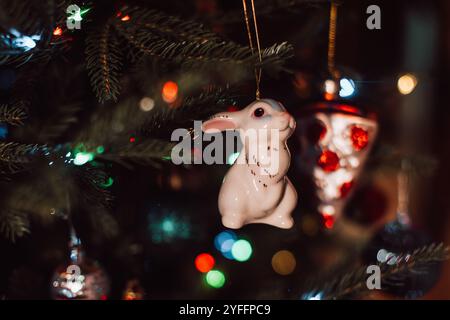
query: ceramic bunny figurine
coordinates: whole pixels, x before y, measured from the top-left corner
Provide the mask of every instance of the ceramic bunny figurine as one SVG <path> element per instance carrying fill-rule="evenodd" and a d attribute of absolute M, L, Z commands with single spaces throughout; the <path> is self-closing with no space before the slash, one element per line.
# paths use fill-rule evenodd
<path fill-rule="evenodd" d="M 235 112 L 226 112 L 217 114 L 203 124 L 202 130 L 207 133 L 228 130 L 238 130 L 244 146 L 237 159 L 224 178 L 219 197 L 219 210 L 222 216 L 222 224 L 228 228 L 237 229 L 246 224 L 255 223 L 263 223 L 286 229 L 291 228 L 293 224 L 291 214 L 297 204 L 297 195 L 296 191 L 286 174 L 290 164 L 290 154 L 286 142 L 294 131 L 296 124 L 294 119 L 279 102 L 269 99 L 262 99 L 254 102 L 242 110 Z M 260 135 L 251 135 L 256 132 Z"/>

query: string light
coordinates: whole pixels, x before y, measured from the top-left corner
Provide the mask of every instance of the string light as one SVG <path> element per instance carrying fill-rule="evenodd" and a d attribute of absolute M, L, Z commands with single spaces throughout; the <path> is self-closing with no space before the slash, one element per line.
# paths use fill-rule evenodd
<path fill-rule="evenodd" d="M 214 257 L 207 253 L 202 253 L 197 256 L 195 260 L 195 266 L 199 272 L 206 273 L 212 270 L 215 264 L 215 260 Z"/>
<path fill-rule="evenodd" d="M 126 22 L 124 21 L 129 21 L 131 19 L 129 15 L 125 15 L 125 16 L 121 18 L 121 21 Z"/>
<path fill-rule="evenodd" d="M 53 35 L 56 36 L 61 36 L 62 34 L 62 28 L 58 26 L 58 27 L 55 28 L 53 32 Z"/>
<path fill-rule="evenodd" d="M 112 177 L 108 177 L 108 179 L 103 183 L 98 184 L 100 185 L 100 187 L 104 188 L 108 188 L 113 185 L 114 179 Z"/>
<path fill-rule="evenodd" d="M 38 35 L 32 35 L 30 36 L 22 34 L 17 30 L 13 28 L 12 28 L 10 29 L 9 30 L 9 34 L 5 35 L 0 35 L 0 39 L 8 44 L 9 44 L 14 48 L 18 49 L 22 49 L 25 52 L 30 50 L 36 47 L 36 41 L 38 41 L 41 39 L 41 35 L 37 34 Z"/>
<path fill-rule="evenodd" d="M 398 83 L 397 84 L 399 92 L 403 95 L 408 95 L 412 93 L 415 89 L 418 83 L 418 79 L 412 74 L 405 74 L 398 79 Z"/>
<path fill-rule="evenodd" d="M 76 154 L 74 159 L 73 162 L 75 165 L 80 166 L 85 164 L 88 162 L 93 160 L 94 159 L 94 155 L 93 153 L 85 152 L 80 152 Z"/>
<path fill-rule="evenodd" d="M 163 86 L 162 91 L 162 97 L 165 102 L 170 104 L 176 101 L 178 96 L 178 86 L 175 82 L 171 81 L 167 81 Z"/>
<path fill-rule="evenodd" d="M 217 270 L 210 270 L 206 275 L 206 280 L 207 284 L 216 289 L 223 287 L 223 286 L 225 283 L 225 276 L 221 271 Z"/>

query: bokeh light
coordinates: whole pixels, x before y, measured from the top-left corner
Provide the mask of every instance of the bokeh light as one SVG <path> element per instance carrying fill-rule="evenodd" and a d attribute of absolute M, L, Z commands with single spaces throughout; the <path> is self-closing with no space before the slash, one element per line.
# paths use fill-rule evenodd
<path fill-rule="evenodd" d="M 323 293 L 321 292 L 315 292 L 313 293 L 308 293 L 302 296 L 301 299 L 302 300 L 322 300 L 323 298 Z"/>
<path fill-rule="evenodd" d="M 144 97 L 140 100 L 139 105 L 140 109 L 145 112 L 151 111 L 154 107 L 155 106 L 155 102 L 152 98 L 148 97 Z"/>
<path fill-rule="evenodd" d="M 236 240 L 237 238 L 236 234 L 232 231 L 228 230 L 227 231 L 223 231 L 216 235 L 215 239 L 214 240 L 214 244 L 216 248 L 218 251 L 222 251 L 222 246 L 224 243 L 226 241 L 231 239 L 232 240 Z"/>
<path fill-rule="evenodd" d="M 226 231 L 221 232 L 215 237 L 214 244 L 217 250 L 221 252 L 224 257 L 231 260 L 235 260 L 231 252 L 234 243 L 236 242 L 237 238 L 236 234 L 232 231 L 228 230 Z"/>
<path fill-rule="evenodd" d="M 58 27 L 55 28 L 53 32 L 53 35 L 56 36 L 61 36 L 62 34 L 62 28 L 58 26 Z"/>
<path fill-rule="evenodd" d="M 324 220 L 324 226 L 328 229 L 332 229 L 334 225 L 335 221 L 335 217 L 333 215 L 323 214 L 322 213 Z"/>
<path fill-rule="evenodd" d="M 169 182 L 170 186 L 173 190 L 177 191 L 181 190 L 181 189 L 183 185 L 182 178 L 177 174 L 172 174 L 169 179 Z"/>
<path fill-rule="evenodd" d="M 339 92 L 339 96 L 343 98 L 352 96 L 355 92 L 356 91 L 356 87 L 354 81 L 350 79 L 344 78 L 343 77 L 340 81 L 340 86 L 341 88 Z"/>
<path fill-rule="evenodd" d="M 214 288 L 222 288 L 225 283 L 225 276 L 221 271 L 217 270 L 210 270 L 206 275 L 206 280 L 207 284 Z"/>
<path fill-rule="evenodd" d="M 195 266 L 197 270 L 203 273 L 206 273 L 212 270 L 215 264 L 215 260 L 214 257 L 207 253 L 200 253 L 195 259 Z"/>
<path fill-rule="evenodd" d="M 324 82 L 324 89 L 325 93 L 331 95 L 333 97 L 337 90 L 337 86 L 335 81 L 329 79 Z"/>
<path fill-rule="evenodd" d="M 401 76 L 398 80 L 397 86 L 400 93 L 404 95 L 407 95 L 412 93 L 416 87 L 418 83 L 418 79 L 412 74 L 406 74 Z"/>
<path fill-rule="evenodd" d="M 156 243 L 168 243 L 172 242 L 176 240 L 187 239 L 191 236 L 191 225 L 189 221 L 185 218 L 179 215 L 174 211 L 163 209 L 163 214 L 160 214 L 156 211 L 159 209 L 155 209 L 156 213 L 150 213 L 149 218 L 149 233 L 153 242 Z"/>
<path fill-rule="evenodd" d="M 242 239 L 237 241 L 232 245 L 231 253 L 234 259 L 241 262 L 247 261 L 251 257 L 252 253 L 252 247 L 250 243 L 246 240 Z"/>
<path fill-rule="evenodd" d="M 129 15 L 125 15 L 125 16 L 121 18 L 121 21 L 126 22 L 124 21 L 129 21 L 130 20 L 130 16 Z"/>
<path fill-rule="evenodd" d="M 305 215 L 301 220 L 301 228 L 304 234 L 311 237 L 316 235 L 318 233 L 319 229 L 319 225 L 317 221 L 313 215 Z"/>
<path fill-rule="evenodd" d="M 296 267 L 296 261 L 295 257 L 290 251 L 286 250 L 281 250 L 279 251 L 273 255 L 271 263 L 273 268 L 275 272 L 281 275 L 288 275 L 292 273 L 295 269 Z"/>
<path fill-rule="evenodd" d="M 80 152 L 76 154 L 74 159 L 73 162 L 75 165 L 80 166 L 85 164 L 88 162 L 93 160 L 94 158 L 94 154 L 92 153 L 84 152 Z"/>
<path fill-rule="evenodd" d="M 175 82 L 171 81 L 167 81 L 163 86 L 162 91 L 162 96 L 163 100 L 167 103 L 172 103 L 176 101 L 178 96 L 178 86 Z"/>

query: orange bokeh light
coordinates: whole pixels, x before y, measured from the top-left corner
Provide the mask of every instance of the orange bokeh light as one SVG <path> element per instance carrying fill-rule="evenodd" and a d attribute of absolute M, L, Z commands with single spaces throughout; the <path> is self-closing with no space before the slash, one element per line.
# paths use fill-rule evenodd
<path fill-rule="evenodd" d="M 196 257 L 195 261 L 195 265 L 198 271 L 205 273 L 209 272 L 214 267 L 215 263 L 215 259 L 210 254 L 206 253 L 201 253 Z"/>
<path fill-rule="evenodd" d="M 62 28 L 60 27 L 56 27 L 53 32 L 54 37 L 55 36 L 59 36 L 62 35 Z"/>
<path fill-rule="evenodd" d="M 129 15 L 125 15 L 125 16 L 121 18 L 121 21 L 125 21 L 123 22 L 128 21 L 130 20 L 130 16 Z"/>
<path fill-rule="evenodd" d="M 163 100 L 167 103 L 171 103 L 175 102 L 178 96 L 178 86 L 175 82 L 171 81 L 169 81 L 165 83 L 162 89 L 162 96 Z"/>

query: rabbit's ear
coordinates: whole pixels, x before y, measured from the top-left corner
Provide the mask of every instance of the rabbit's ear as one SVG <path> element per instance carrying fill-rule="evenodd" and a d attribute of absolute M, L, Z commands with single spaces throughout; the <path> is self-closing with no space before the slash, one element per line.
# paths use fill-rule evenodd
<path fill-rule="evenodd" d="M 228 130 L 232 130 L 237 128 L 236 123 L 232 119 L 218 116 L 203 123 L 202 127 L 202 131 L 206 133 L 211 133 L 223 131 Z"/>

